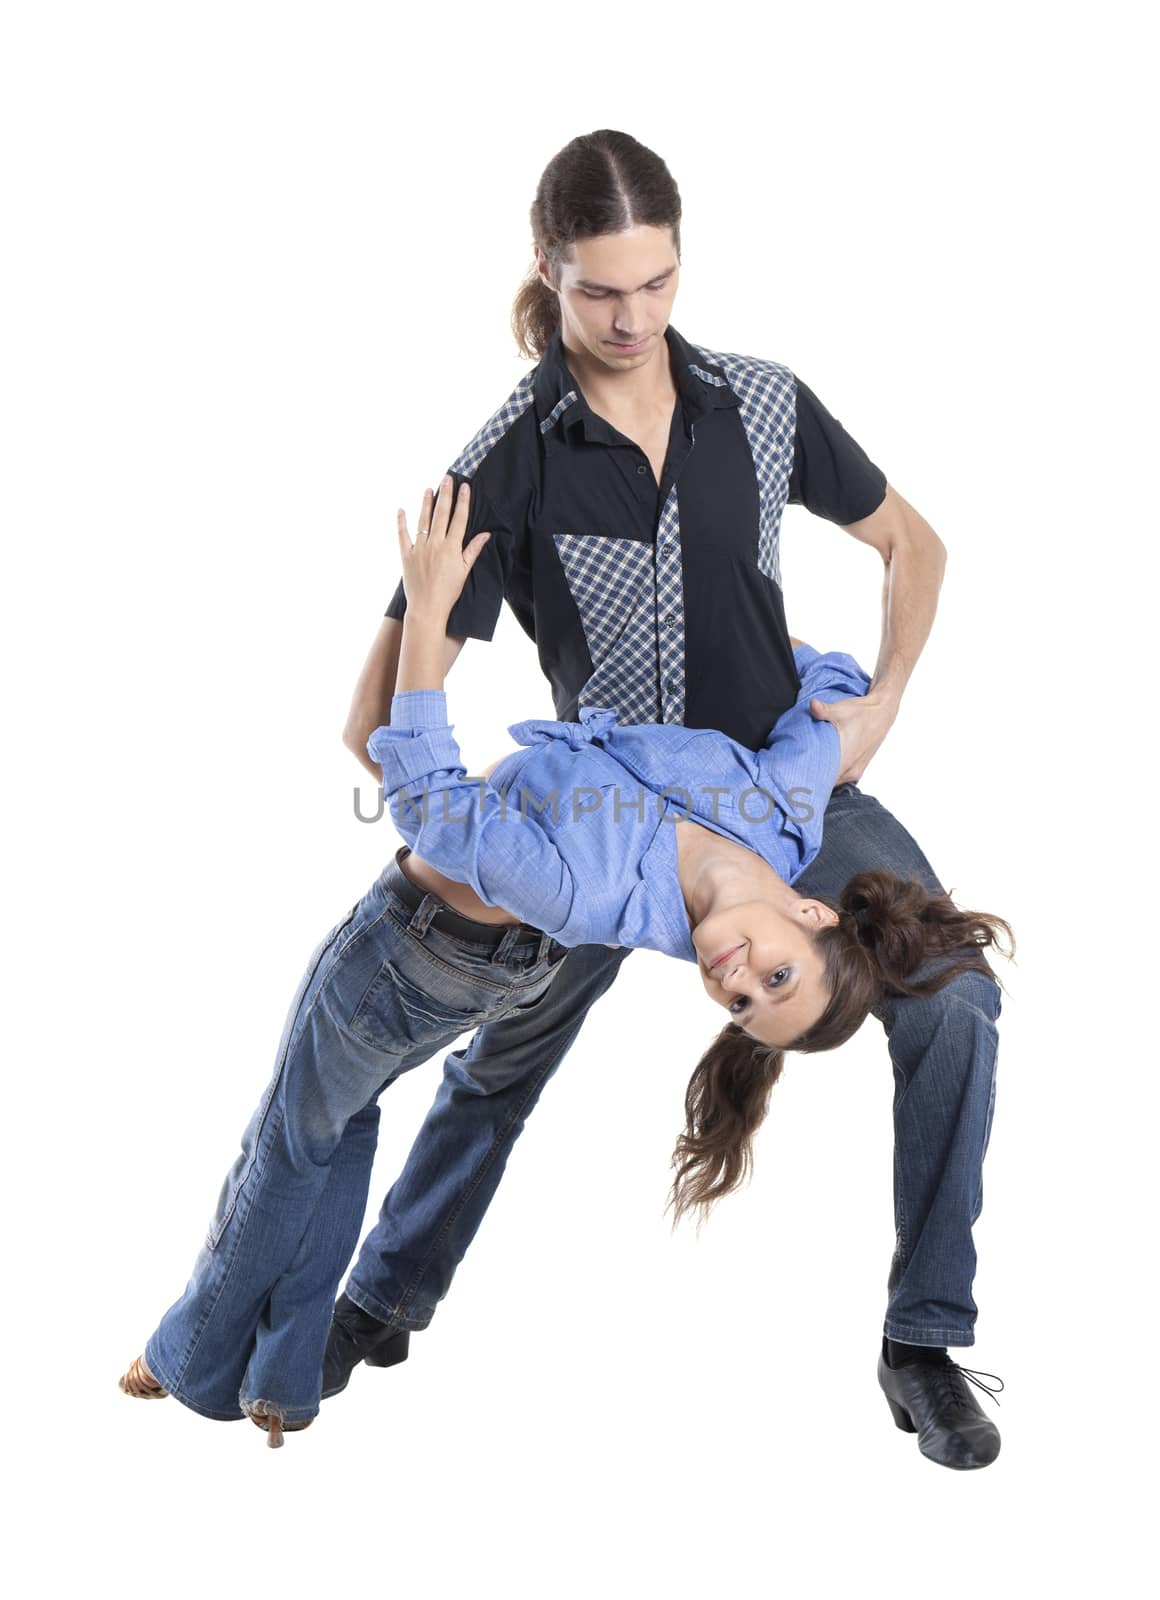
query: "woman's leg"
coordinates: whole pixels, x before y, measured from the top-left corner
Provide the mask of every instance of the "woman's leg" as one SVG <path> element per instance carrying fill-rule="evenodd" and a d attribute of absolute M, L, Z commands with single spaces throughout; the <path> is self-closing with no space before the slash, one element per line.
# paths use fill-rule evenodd
<path fill-rule="evenodd" d="M 371 1084 L 360 1075 L 357 1062 L 347 1060 L 344 1043 L 330 1032 L 317 1000 L 338 956 L 352 940 L 361 946 L 377 912 L 369 895 L 330 931 L 313 953 L 285 1020 L 273 1076 L 243 1135 L 241 1151 L 227 1175 L 188 1284 L 145 1345 L 147 1367 L 170 1393 L 199 1413 L 223 1420 L 244 1416 L 239 1395 L 273 1285 L 297 1249 L 309 1216 L 330 1175 L 325 1163 L 313 1170 L 302 1159 L 302 1129 L 296 1119 L 313 1098 L 324 1105 L 323 1078 L 349 1079 L 352 1116 L 373 1102 L 381 1082 L 381 1063 L 376 1059 Z M 365 1169 L 364 1190 L 369 1181 L 377 1109 L 352 1129 L 351 1160 L 343 1170 L 357 1192 L 359 1162 Z"/>
<path fill-rule="evenodd" d="M 364 1219 L 378 1134 L 380 1108 L 374 1103 L 359 1110 L 348 1120 L 328 1163 L 323 1189 L 315 1200 L 295 1254 L 271 1286 L 262 1316 L 254 1329 L 250 1358 L 238 1392 L 239 1403 L 247 1413 L 265 1414 L 276 1410 L 285 1422 L 315 1415 L 321 1394 L 321 1369 L 335 1293 L 357 1244 Z"/>
<path fill-rule="evenodd" d="M 977 1309 L 971 1290 L 977 1264 L 971 1229 L 982 1207 L 982 1166 L 990 1136 L 995 1093 L 1000 992 L 993 975 L 971 972 L 957 976 L 930 998 L 888 997 L 874 1013 L 885 1026 L 894 1073 L 894 1195 L 896 1242 L 887 1282 L 888 1298 L 884 1330 L 891 1341 L 930 1346 L 972 1346 Z M 854 873 L 881 867 L 918 880 L 932 893 L 946 892 L 915 840 L 877 800 L 850 783 L 835 790 L 826 811 L 822 851 L 793 887 L 801 894 L 837 896 Z M 917 971 L 921 979 L 955 960 L 950 956 L 931 960 Z"/>
<path fill-rule="evenodd" d="M 448 945 L 434 961 L 409 930 L 415 914 L 390 892 L 393 865 L 315 951 L 286 1021 L 273 1080 L 252 1118 L 185 1293 L 166 1315 L 146 1346 L 146 1364 L 167 1390 L 202 1414 L 231 1419 L 252 1410 L 277 1412 L 284 1422 L 305 1421 L 318 1410 L 323 1352 L 335 1286 L 355 1246 L 365 1207 L 379 1116 L 375 1103 L 383 1087 L 506 1003 L 516 977 L 512 970 L 460 956 Z"/>

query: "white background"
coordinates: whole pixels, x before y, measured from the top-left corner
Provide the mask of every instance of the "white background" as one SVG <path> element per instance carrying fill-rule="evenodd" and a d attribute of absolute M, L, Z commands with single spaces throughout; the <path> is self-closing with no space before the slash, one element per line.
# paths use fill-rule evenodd
<path fill-rule="evenodd" d="M 124 1595 L 255 1592 L 522 1596 L 1015 1591 L 1142 1593 L 1144 1482 L 1154 1434 L 1152 1156 L 1155 1137 L 1153 749 L 1154 343 L 1146 59 L 1135 6 L 698 6 L 413 8 L 344 4 L 40 4 L 10 4 L 0 33 L 7 828 L 8 1462 L 18 1471 L 24 1593 L 98 1582 Z M 638 952 L 546 1093 L 452 1292 L 402 1368 L 367 1373 L 276 1455 L 256 1429 L 124 1399 L 115 1381 L 183 1284 L 311 948 L 377 876 L 394 836 L 353 819 L 360 769 L 340 738 L 353 681 L 398 576 L 393 508 L 411 508 L 526 371 L 507 331 L 510 303 L 531 256 L 528 211 L 542 167 L 572 136 L 604 126 L 626 130 L 665 157 L 684 199 L 682 280 L 672 321 L 688 339 L 792 365 L 941 535 L 950 555 L 936 624 L 889 738 L 861 781 L 912 830 L 957 901 L 1007 916 L 1020 945 L 1005 980 L 997 1106 L 977 1242 L 977 1342 L 962 1362 L 1001 1376 L 1002 1455 L 986 1472 L 946 1472 L 894 1427 L 875 1376 L 891 1248 L 891 1066 L 876 1022 L 834 1056 L 791 1059 L 758 1142 L 753 1185 L 721 1204 L 701 1236 L 670 1233 L 662 1212 L 687 1072 L 719 1022 L 690 969 Z M 787 617 L 796 636 L 875 662 L 883 568 L 838 528 L 788 508 L 781 543 Z M 553 710 L 532 646 L 507 612 L 491 645 L 469 642 L 448 687 L 469 771 L 508 748 L 507 723 Z M 377 1208 L 434 1093 L 439 1059 L 391 1090 L 371 1198 Z"/>

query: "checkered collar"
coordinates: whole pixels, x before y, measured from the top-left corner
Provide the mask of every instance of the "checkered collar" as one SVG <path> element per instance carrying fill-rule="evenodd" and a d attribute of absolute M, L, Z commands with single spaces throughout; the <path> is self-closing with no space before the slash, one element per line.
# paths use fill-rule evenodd
<path fill-rule="evenodd" d="M 590 409 L 573 374 L 568 367 L 560 330 L 557 326 L 534 372 L 534 407 L 540 431 L 547 441 L 563 441 L 577 428 L 585 439 L 610 440 L 610 425 Z M 738 406 L 740 401 L 719 366 L 708 361 L 697 348 L 688 343 L 670 323 L 664 331 L 672 368 L 687 417 L 693 422 L 711 410 Z"/>

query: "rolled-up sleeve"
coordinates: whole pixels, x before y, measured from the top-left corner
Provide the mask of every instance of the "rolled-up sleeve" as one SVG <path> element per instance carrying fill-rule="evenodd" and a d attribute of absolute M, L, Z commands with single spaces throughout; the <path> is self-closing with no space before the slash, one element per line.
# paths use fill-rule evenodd
<path fill-rule="evenodd" d="M 391 723 L 375 729 L 366 743 L 369 756 L 382 767 L 384 798 L 403 837 L 416 852 L 451 879 L 470 885 L 486 904 L 515 912 L 522 920 L 553 935 L 563 928 L 571 914 L 575 886 L 566 862 L 545 830 L 486 778 L 468 778 L 449 722 L 444 691 L 414 690 L 395 694 L 391 707 Z"/>
<path fill-rule="evenodd" d="M 821 653 L 804 643 L 795 650 L 794 658 L 801 685 L 795 704 L 780 717 L 759 759 L 763 787 L 769 788 L 778 803 L 781 821 L 775 870 L 790 884 L 804 871 L 820 850 L 825 811 L 840 767 L 841 745 L 837 728 L 829 721 L 813 718 L 808 705 L 813 698 L 829 703 L 866 694 L 871 679 L 852 656 L 842 652 Z"/>

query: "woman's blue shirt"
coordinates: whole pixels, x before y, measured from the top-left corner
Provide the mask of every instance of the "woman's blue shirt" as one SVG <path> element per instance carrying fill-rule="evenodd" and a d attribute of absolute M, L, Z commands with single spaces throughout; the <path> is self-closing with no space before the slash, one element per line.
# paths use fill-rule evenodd
<path fill-rule="evenodd" d="M 612 709 L 583 708 L 579 723 L 529 719 L 508 729 L 521 748 L 503 759 L 488 780 L 467 776 L 447 713 L 444 691 L 416 690 L 394 695 L 390 723 L 372 732 L 366 750 L 383 769 L 383 791 L 399 830 L 414 850 L 450 878 L 470 885 L 487 904 L 504 907 L 566 946 L 599 943 L 648 948 L 691 961 L 697 960 L 678 878 L 675 822 L 690 817 L 754 850 L 790 885 L 806 869 L 820 848 L 824 815 L 840 762 L 839 735 L 832 723 L 812 717 L 809 700 L 833 701 L 866 694 L 871 680 L 852 656 L 839 652 L 821 653 L 803 643 L 793 653 L 802 689 L 760 750 L 750 751 L 720 732 L 669 724 L 619 724 Z"/>

